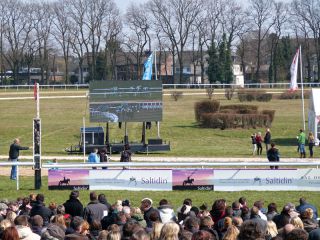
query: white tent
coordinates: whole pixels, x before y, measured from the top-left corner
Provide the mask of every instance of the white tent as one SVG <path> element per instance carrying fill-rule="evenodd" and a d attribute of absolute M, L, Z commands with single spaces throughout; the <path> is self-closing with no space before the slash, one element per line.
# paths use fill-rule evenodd
<path fill-rule="evenodd" d="M 309 103 L 308 122 L 309 133 L 310 132 L 312 132 L 314 134 L 316 142 L 316 146 L 317 145 L 319 144 L 320 132 L 320 89 L 312 89 L 310 98 Z"/>

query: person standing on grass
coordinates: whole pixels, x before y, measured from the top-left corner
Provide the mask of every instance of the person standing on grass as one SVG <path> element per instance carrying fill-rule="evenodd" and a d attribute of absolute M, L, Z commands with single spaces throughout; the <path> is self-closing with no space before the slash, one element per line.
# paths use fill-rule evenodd
<path fill-rule="evenodd" d="M 257 151 L 256 137 L 256 133 L 255 133 L 251 135 L 252 149 L 252 155 L 255 155 Z"/>
<path fill-rule="evenodd" d="M 299 150 L 300 154 L 300 158 L 304 158 L 306 157 L 305 148 L 306 136 L 303 130 L 301 128 L 300 131 L 298 138 Z"/>
<path fill-rule="evenodd" d="M 268 151 L 271 143 L 271 135 L 269 127 L 268 129 L 267 127 L 266 132 L 264 137 L 264 141 L 266 148 L 266 152 Z"/>
<path fill-rule="evenodd" d="M 131 162 L 131 158 L 132 152 L 131 152 L 129 144 L 125 144 L 124 146 L 124 150 L 121 153 L 120 158 L 120 162 Z M 123 169 L 128 169 L 125 167 L 123 167 Z"/>
<path fill-rule="evenodd" d="M 28 150 L 32 148 L 33 147 L 24 147 L 20 146 L 20 139 L 18 138 L 16 138 L 10 146 L 9 155 L 9 161 L 15 162 L 19 161 L 19 151 L 22 150 Z M 16 165 L 12 165 L 10 177 L 11 180 L 16 180 L 17 174 L 17 167 Z"/>
<path fill-rule="evenodd" d="M 92 152 L 89 154 L 88 159 L 88 163 L 100 163 L 100 158 L 98 154 L 98 149 L 96 148 L 94 148 Z M 92 169 L 97 169 L 96 167 L 92 167 Z"/>
<path fill-rule="evenodd" d="M 280 161 L 280 157 L 278 149 L 276 148 L 274 143 L 271 143 L 271 147 L 267 152 L 267 157 L 270 163 L 271 162 L 278 162 Z M 276 166 L 270 166 L 271 169 L 277 169 L 280 167 Z"/>
<path fill-rule="evenodd" d="M 315 144 L 315 140 L 314 136 L 312 132 L 309 132 L 308 139 L 308 143 L 310 158 L 314 157 L 313 156 L 313 148 Z"/>
<path fill-rule="evenodd" d="M 262 153 L 262 141 L 261 132 L 257 132 L 259 133 L 257 134 L 255 140 L 256 138 L 257 151 L 258 155 L 261 155 Z"/>

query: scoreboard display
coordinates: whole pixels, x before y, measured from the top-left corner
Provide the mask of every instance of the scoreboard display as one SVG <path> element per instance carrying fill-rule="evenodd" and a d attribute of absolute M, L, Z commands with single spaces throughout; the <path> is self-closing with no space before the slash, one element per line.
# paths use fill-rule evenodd
<path fill-rule="evenodd" d="M 96 81 L 90 82 L 89 100 L 90 122 L 141 122 L 162 121 L 162 81 L 149 81 L 135 80 L 133 81 Z"/>

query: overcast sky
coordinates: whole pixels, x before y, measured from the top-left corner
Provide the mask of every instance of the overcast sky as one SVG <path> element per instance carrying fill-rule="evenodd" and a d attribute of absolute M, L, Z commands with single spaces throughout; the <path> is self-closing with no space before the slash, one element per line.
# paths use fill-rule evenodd
<path fill-rule="evenodd" d="M 136 3 L 137 4 L 143 3 L 148 1 L 146 0 L 133 0 L 135 1 L 131 0 L 115 0 L 115 2 L 118 6 L 122 13 L 126 13 L 125 12 L 127 8 L 130 4 L 132 2 Z"/>

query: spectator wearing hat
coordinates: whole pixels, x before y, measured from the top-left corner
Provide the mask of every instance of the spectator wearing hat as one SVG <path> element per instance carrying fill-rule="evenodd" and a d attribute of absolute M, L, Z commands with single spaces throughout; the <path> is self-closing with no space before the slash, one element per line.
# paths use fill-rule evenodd
<path fill-rule="evenodd" d="M 154 209 L 152 206 L 153 201 L 149 198 L 145 198 L 141 200 L 141 205 L 140 209 L 143 211 L 144 215 L 144 218 L 147 224 L 147 228 L 152 228 L 152 222 L 150 218 L 151 214 L 153 215 L 157 215 L 157 216 L 160 220 L 160 215 L 157 209 Z"/>
<path fill-rule="evenodd" d="M 101 221 L 104 216 L 108 215 L 108 207 L 98 201 L 98 197 L 96 193 L 94 192 L 90 192 L 90 201 L 84 210 L 84 219 L 90 224 L 95 220 Z"/>
<path fill-rule="evenodd" d="M 66 214 L 70 214 L 73 217 L 78 216 L 82 217 L 83 215 L 83 204 L 80 202 L 79 197 L 79 191 L 72 191 L 70 194 L 69 199 L 63 204 L 65 208 L 65 212 Z"/>
<path fill-rule="evenodd" d="M 4 203 L 0 203 L 0 221 L 4 220 L 6 217 L 8 206 Z"/>
<path fill-rule="evenodd" d="M 299 199 L 300 205 L 297 206 L 296 209 L 301 215 L 307 208 L 311 208 L 313 211 L 313 218 L 316 219 L 318 218 L 318 215 L 317 208 L 313 205 L 307 202 L 305 198 L 303 197 Z"/>

